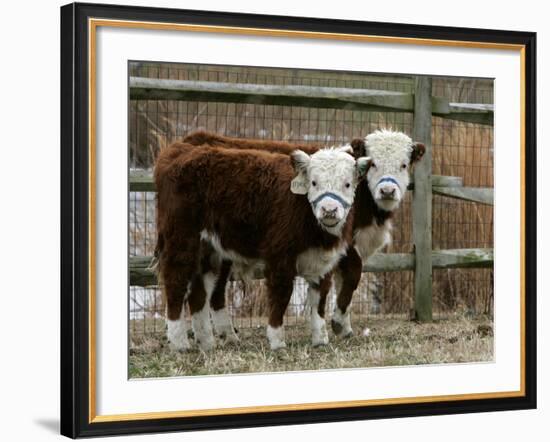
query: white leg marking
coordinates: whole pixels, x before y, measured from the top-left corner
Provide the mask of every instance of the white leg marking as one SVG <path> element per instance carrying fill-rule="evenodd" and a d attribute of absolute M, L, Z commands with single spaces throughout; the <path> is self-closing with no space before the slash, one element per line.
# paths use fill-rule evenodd
<path fill-rule="evenodd" d="M 267 335 L 270 345 L 271 350 L 276 350 L 287 347 L 284 339 L 284 326 L 276 327 L 271 327 L 269 324 L 267 327 Z"/>
<path fill-rule="evenodd" d="M 226 307 L 224 307 L 221 309 L 216 311 L 212 309 L 211 314 L 212 318 L 216 332 L 216 334 L 222 338 L 227 342 L 237 343 L 239 339 L 236 333 L 232 324 L 231 318 Z"/>
<path fill-rule="evenodd" d="M 347 337 L 353 335 L 353 330 L 351 324 L 350 311 L 349 307 L 346 312 L 342 313 L 338 307 L 335 308 L 332 318 L 333 324 L 332 328 L 336 335 L 343 337 Z M 335 327 L 334 323 L 338 324 Z"/>
<path fill-rule="evenodd" d="M 309 303 L 311 310 L 310 316 L 312 336 L 312 345 L 315 347 L 323 345 L 327 345 L 329 341 L 327 332 L 325 319 L 320 316 L 318 312 L 318 308 L 320 300 L 320 294 L 318 290 L 314 288 L 310 285 L 308 289 L 308 293 Z"/>
<path fill-rule="evenodd" d="M 226 306 L 221 309 L 216 311 L 211 309 L 211 316 L 216 334 L 221 337 L 227 342 L 238 342 L 239 339 L 235 332 L 229 315 Z M 210 272 L 207 272 L 203 278 L 205 290 L 207 294 L 208 301 L 209 303 L 217 281 L 217 276 Z"/>
<path fill-rule="evenodd" d="M 209 272 L 203 276 L 203 283 L 206 295 L 205 303 L 202 309 L 196 312 L 192 315 L 192 325 L 196 341 L 200 348 L 206 351 L 215 347 L 215 340 L 210 319 L 210 299 L 216 280 L 216 276 Z"/>
<path fill-rule="evenodd" d="M 206 302 L 202 309 L 192 315 L 192 325 L 196 341 L 200 348 L 206 351 L 215 347 L 215 341 L 210 320 L 209 312 L 210 310 L 208 302 Z"/>
<path fill-rule="evenodd" d="M 167 329 L 167 336 L 169 343 L 170 349 L 177 351 L 184 351 L 189 349 L 190 345 L 187 334 L 187 328 L 184 309 L 182 306 L 182 311 L 178 320 L 171 321 L 173 320 L 166 319 Z"/>
<path fill-rule="evenodd" d="M 353 331 L 351 326 L 350 311 L 349 305 L 344 314 L 336 304 L 331 320 L 331 325 L 334 333 L 338 336 L 344 337 L 353 335 Z M 336 294 L 337 298 L 340 293 L 342 286 L 342 276 L 338 270 L 334 275 L 334 279 Z"/>

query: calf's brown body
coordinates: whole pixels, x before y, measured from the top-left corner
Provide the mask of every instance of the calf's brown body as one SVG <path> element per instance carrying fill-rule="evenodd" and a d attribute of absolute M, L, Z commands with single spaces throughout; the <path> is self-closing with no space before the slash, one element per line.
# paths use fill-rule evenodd
<path fill-rule="evenodd" d="M 211 306 L 215 309 L 223 302 L 225 283 L 229 275 L 228 261 L 219 250 L 231 251 L 233 260 L 241 260 L 241 265 L 262 263 L 265 267 L 269 306 L 269 325 L 275 328 L 281 326 L 284 314 L 291 296 L 299 255 L 310 249 L 328 250 L 341 247 L 352 242 L 353 218 L 351 213 L 345 221 L 339 237 L 329 233 L 321 228 L 305 195 L 295 195 L 290 192 L 290 184 L 295 174 L 289 156 L 276 153 L 202 146 L 198 147 L 183 143 L 176 143 L 161 151 L 156 163 L 154 177 L 157 190 L 157 218 L 158 240 L 156 253 L 166 301 L 168 322 L 180 320 L 186 295 L 192 313 L 203 310 L 206 299 L 201 276 L 209 272 L 214 273 L 223 285 L 214 288 Z M 169 334 L 184 339 L 180 329 L 169 330 Z M 204 242 L 206 238 L 221 249 L 215 251 Z M 312 284 L 320 284 L 322 279 L 308 281 Z"/>
<path fill-rule="evenodd" d="M 278 141 L 235 138 L 222 136 L 204 131 L 198 131 L 187 136 L 183 141 L 196 145 L 208 145 L 238 150 L 247 149 L 253 149 L 263 152 L 276 152 L 288 155 L 297 148 L 301 149 L 311 154 L 323 147 L 319 145 L 296 144 Z M 382 210 L 376 203 L 367 183 L 364 179 L 358 185 L 352 214 L 353 218 L 353 231 L 356 235 L 369 229 L 384 228 L 390 229 L 390 222 L 394 212 Z M 337 300 L 336 305 L 340 316 L 347 314 L 354 292 L 359 284 L 362 272 L 362 261 L 369 256 L 361 257 L 352 242 L 339 262 L 336 270 L 337 274 Z M 331 284 L 332 274 L 328 273 L 318 288 L 320 293 L 319 314 L 324 319 L 324 307 Z M 224 290 L 227 279 L 219 278 L 216 283 L 216 291 L 212 298 L 216 297 L 216 304 L 220 306 L 224 305 Z M 366 148 L 364 139 L 355 139 L 350 143 L 356 158 L 366 155 Z M 332 319 L 331 326 L 337 335 L 348 335 L 352 333 L 349 325 L 346 330 L 336 317 Z M 418 150 L 413 150 L 410 160 L 411 164 L 420 159 L 424 151 L 424 146 L 418 143 Z M 372 250 L 371 254 L 376 251 Z"/>

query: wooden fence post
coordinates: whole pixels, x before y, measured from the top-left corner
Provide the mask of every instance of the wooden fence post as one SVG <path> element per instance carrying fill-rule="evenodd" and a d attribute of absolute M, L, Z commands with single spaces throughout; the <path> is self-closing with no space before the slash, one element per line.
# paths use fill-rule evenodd
<path fill-rule="evenodd" d="M 415 78 L 414 115 L 413 140 L 424 143 L 426 149 L 423 159 L 415 166 L 414 175 L 414 185 L 412 209 L 413 231 L 413 238 L 415 246 L 415 265 L 414 286 L 415 290 L 414 307 L 414 316 L 416 320 L 424 322 L 432 320 L 432 145 L 431 141 L 432 123 L 432 104 L 431 99 L 432 81 L 430 77 L 420 76 Z"/>

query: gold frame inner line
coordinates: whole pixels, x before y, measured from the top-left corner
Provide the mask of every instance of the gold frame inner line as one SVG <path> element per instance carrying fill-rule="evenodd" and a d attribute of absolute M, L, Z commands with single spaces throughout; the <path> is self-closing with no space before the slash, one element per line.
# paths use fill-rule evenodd
<path fill-rule="evenodd" d="M 89 199 L 89 229 L 88 233 L 89 247 L 89 374 L 89 423 L 128 421 L 150 419 L 244 414 L 249 413 L 303 410 L 319 410 L 333 408 L 356 407 L 466 400 L 475 400 L 518 397 L 525 396 L 525 214 L 525 56 L 525 45 L 516 44 L 412 38 L 298 31 L 237 27 L 147 22 L 89 18 L 88 22 L 89 48 L 88 56 L 89 120 Z M 521 76 L 521 119 L 520 123 L 521 195 L 521 238 L 520 277 L 521 283 L 520 342 L 520 390 L 516 391 L 429 396 L 329 402 L 259 406 L 216 409 L 188 410 L 108 415 L 96 415 L 96 408 L 96 272 L 96 102 L 96 40 L 98 27 L 134 28 L 151 30 L 197 32 L 262 36 L 320 39 L 377 43 L 400 44 L 506 50 L 516 51 L 520 52 Z"/>

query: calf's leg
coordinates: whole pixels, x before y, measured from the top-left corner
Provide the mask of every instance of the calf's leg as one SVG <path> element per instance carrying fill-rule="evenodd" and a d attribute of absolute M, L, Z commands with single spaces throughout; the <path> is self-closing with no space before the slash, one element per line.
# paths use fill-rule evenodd
<path fill-rule="evenodd" d="M 219 271 L 217 275 L 208 273 L 204 275 L 204 284 L 207 289 L 211 287 L 211 293 L 210 302 L 212 319 L 214 326 L 217 335 L 226 342 L 230 342 L 234 343 L 240 341 L 232 324 L 231 318 L 226 307 L 225 290 L 227 281 L 228 281 L 232 263 L 227 260 L 223 260 L 220 265 Z"/>
<path fill-rule="evenodd" d="M 326 298 L 330 289 L 332 275 L 329 273 L 323 277 L 319 283 L 311 281 L 308 288 L 308 297 L 309 305 L 311 310 L 310 315 L 312 338 L 312 345 L 316 347 L 328 344 L 329 341 L 326 327 L 325 312 Z"/>
<path fill-rule="evenodd" d="M 347 250 L 346 254 L 340 261 L 335 272 L 335 285 L 337 293 L 337 299 L 331 322 L 332 331 L 338 336 L 343 337 L 348 337 L 353 335 L 353 331 L 351 326 L 350 311 L 349 307 L 351 302 L 352 296 L 360 281 L 362 270 L 362 261 L 355 248 L 351 246 Z"/>
<path fill-rule="evenodd" d="M 211 293 L 210 287 L 205 287 L 203 279 L 203 275 L 196 274 L 193 279 L 188 300 L 189 307 L 192 319 L 192 326 L 196 342 L 200 348 L 206 351 L 215 347 L 215 340 L 210 319 L 210 305 L 209 300 Z"/>
<path fill-rule="evenodd" d="M 267 329 L 267 335 L 272 351 L 286 347 L 284 336 L 283 318 L 292 294 L 293 286 L 294 274 L 275 273 L 267 270 L 266 274 L 268 292 L 269 314 Z"/>
<path fill-rule="evenodd" d="M 189 290 L 192 278 L 197 270 L 198 241 L 188 240 L 183 244 L 178 245 L 182 247 L 176 247 L 176 243 L 170 250 L 163 250 L 160 259 L 160 273 L 166 305 L 167 338 L 172 349 L 183 351 L 190 348 L 187 332 L 187 326 L 185 316 L 184 301 Z"/>

